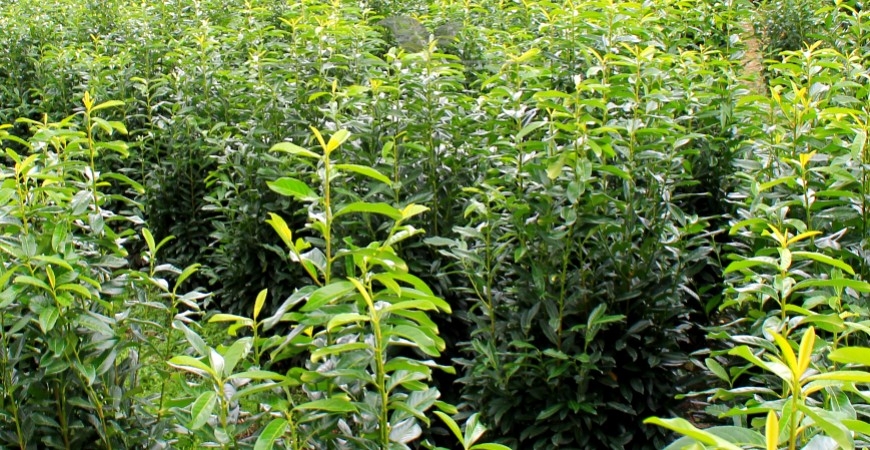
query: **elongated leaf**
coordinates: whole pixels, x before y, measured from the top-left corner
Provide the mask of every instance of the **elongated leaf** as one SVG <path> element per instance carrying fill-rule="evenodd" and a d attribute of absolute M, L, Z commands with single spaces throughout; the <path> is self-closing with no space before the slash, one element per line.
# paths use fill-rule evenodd
<path fill-rule="evenodd" d="M 261 370 L 252 370 L 250 371 L 246 371 L 233 374 L 227 377 L 228 380 L 237 379 L 264 380 L 281 381 L 285 380 L 287 377 L 278 373 L 269 371 Z"/>
<path fill-rule="evenodd" d="M 795 380 L 802 374 L 798 372 L 798 365 L 796 356 L 788 340 L 787 340 L 778 333 L 772 330 L 768 330 L 774 338 L 775 341 L 779 347 L 784 360 L 791 373 Z"/>
<path fill-rule="evenodd" d="M 792 291 L 797 291 L 809 287 L 830 287 L 842 289 L 849 288 L 865 293 L 870 292 L 870 284 L 864 281 L 851 279 L 838 279 L 817 279 L 805 280 L 798 283 L 792 288 Z"/>
<path fill-rule="evenodd" d="M 778 450 L 779 434 L 779 422 L 775 412 L 770 410 L 767 417 L 765 429 L 766 443 L 766 450 Z"/>
<path fill-rule="evenodd" d="M 138 194 L 145 194 L 145 186 L 143 186 L 131 178 L 125 175 L 118 173 L 107 173 L 101 177 L 120 181 L 133 189 Z"/>
<path fill-rule="evenodd" d="M 358 293 L 362 296 L 366 303 L 366 304 L 370 311 L 374 311 L 375 309 L 373 301 L 370 294 L 367 289 L 360 280 L 350 277 L 352 278 L 348 278 L 349 282 L 354 286 Z"/>
<path fill-rule="evenodd" d="M 758 266 L 766 266 L 775 269 L 779 269 L 779 263 L 774 258 L 766 257 L 754 257 L 738 261 L 734 261 L 727 266 L 723 272 L 725 274 Z"/>
<path fill-rule="evenodd" d="M 448 427 L 454 435 L 463 445 L 463 447 L 468 447 L 464 440 L 463 434 L 459 426 L 451 417 L 444 413 L 440 411 L 433 411 Z"/>
<path fill-rule="evenodd" d="M 419 438 L 422 433 L 422 429 L 414 418 L 408 418 L 391 426 L 389 436 L 389 441 L 405 444 L 409 443 Z"/>
<path fill-rule="evenodd" d="M 686 420 L 681 418 L 663 419 L 656 417 L 652 417 L 644 420 L 644 424 L 651 424 L 660 426 L 691 438 L 704 444 L 713 445 L 725 450 L 742 450 L 741 448 L 709 432 L 699 429 Z"/>
<path fill-rule="evenodd" d="M 55 265 L 64 268 L 68 270 L 73 270 L 72 266 L 68 262 L 61 258 L 55 256 L 43 255 L 35 255 L 33 259 Z"/>
<path fill-rule="evenodd" d="M 272 450 L 275 440 L 284 435 L 289 423 L 286 419 L 278 418 L 271 421 L 263 430 L 259 436 L 254 446 L 254 450 Z"/>
<path fill-rule="evenodd" d="M 43 281 L 37 278 L 25 275 L 21 275 L 14 278 L 13 284 L 24 284 L 34 286 L 45 290 L 46 291 L 52 291 L 51 287 Z"/>
<path fill-rule="evenodd" d="M 200 395 L 191 407 L 191 420 L 188 425 L 189 429 L 196 430 L 203 427 L 211 416 L 213 410 L 217 402 L 217 397 L 215 391 L 207 391 Z"/>
<path fill-rule="evenodd" d="M 465 424 L 464 441 L 465 445 L 470 445 L 479 440 L 486 431 L 485 426 L 478 420 L 479 418 L 478 413 L 475 413 L 468 417 Z"/>
<path fill-rule="evenodd" d="M 327 331 L 331 331 L 337 327 L 339 327 L 349 323 L 363 322 L 367 322 L 371 319 L 369 317 L 361 314 L 355 313 L 345 313 L 343 314 L 339 314 L 330 319 L 327 325 Z"/>
<path fill-rule="evenodd" d="M 797 363 L 798 367 L 798 376 L 799 376 L 805 373 L 809 366 L 815 342 L 815 331 L 813 327 L 809 327 L 804 333 L 800 344 Z"/>
<path fill-rule="evenodd" d="M 806 231 L 795 236 L 791 238 L 786 241 L 786 246 L 789 246 L 802 240 L 822 234 L 820 231 Z"/>
<path fill-rule="evenodd" d="M 74 292 L 86 299 L 91 299 L 92 295 L 88 289 L 83 286 L 76 284 L 63 284 L 56 287 L 56 291 L 60 292 L 63 291 L 69 291 Z"/>
<path fill-rule="evenodd" d="M 193 373 L 201 376 L 205 376 L 209 375 L 213 378 L 217 378 L 213 369 L 198 359 L 189 356 L 182 355 L 171 358 L 167 363 L 173 367 Z"/>
<path fill-rule="evenodd" d="M 272 146 L 270 150 L 273 151 L 277 151 L 289 153 L 295 155 L 302 156 L 315 159 L 319 159 L 320 155 L 312 151 L 306 149 L 295 144 L 288 142 L 282 142 Z"/>
<path fill-rule="evenodd" d="M 828 358 L 832 361 L 844 364 L 857 364 L 866 366 L 870 366 L 870 348 L 866 347 L 841 347 L 829 353 Z"/>
<path fill-rule="evenodd" d="M 841 421 L 845 427 L 852 431 L 862 434 L 866 436 L 870 436 L 870 423 L 865 422 L 861 420 L 851 419 L 841 419 Z"/>
<path fill-rule="evenodd" d="M 285 419 L 278 418 L 271 421 L 263 430 L 257 438 L 257 441 L 254 445 L 254 450 L 271 450 L 275 444 L 275 440 L 284 435 L 287 430 L 287 426 L 291 424 Z"/>
<path fill-rule="evenodd" d="M 91 108 L 89 112 L 94 112 L 102 109 L 114 107 L 123 106 L 125 102 L 117 100 L 111 100 L 99 104 Z"/>
<path fill-rule="evenodd" d="M 335 164 L 334 167 L 339 170 L 352 172 L 380 182 L 390 187 L 392 186 L 392 181 L 386 176 L 374 168 L 366 166 L 354 164 Z"/>
<path fill-rule="evenodd" d="M 407 219 L 423 213 L 430 210 L 428 207 L 422 205 L 411 203 L 406 206 L 401 212 L 402 220 L 407 220 Z"/>
<path fill-rule="evenodd" d="M 861 371 L 854 371 L 842 370 L 840 371 L 828 372 L 810 376 L 806 378 L 807 381 L 824 380 L 828 380 L 848 382 L 859 383 L 870 383 L 870 373 Z"/>
<path fill-rule="evenodd" d="M 43 333 L 47 333 L 53 329 L 59 317 L 59 312 L 57 308 L 53 306 L 49 306 L 40 311 L 38 318 L 38 323 L 43 332 Z"/>
<path fill-rule="evenodd" d="M 425 353 L 430 356 L 440 356 L 440 350 L 444 350 L 444 343 L 442 342 L 437 343 L 419 329 L 412 326 L 403 325 L 399 325 L 390 330 L 386 335 L 398 336 L 407 339 L 413 343 Z"/>
<path fill-rule="evenodd" d="M 313 292 L 306 303 L 300 310 L 304 312 L 308 312 L 316 310 L 326 304 L 330 303 L 351 293 L 355 290 L 355 286 L 350 281 L 339 280 L 322 287 Z"/>
<path fill-rule="evenodd" d="M 235 322 L 242 323 L 250 327 L 253 323 L 251 319 L 241 316 L 229 314 L 220 313 L 214 315 L 210 317 L 208 321 L 209 323 L 230 322 Z"/>
<path fill-rule="evenodd" d="M 520 142 L 525 136 L 544 125 L 548 122 L 544 121 L 535 121 L 526 125 L 517 133 L 515 138 L 517 142 Z"/>
<path fill-rule="evenodd" d="M 357 213 L 370 213 L 383 215 L 392 219 L 393 220 L 398 220 L 402 219 L 402 215 L 400 211 L 386 203 L 378 203 L 354 202 L 343 207 L 336 212 L 333 217 L 336 218 L 346 214 Z"/>
<path fill-rule="evenodd" d="M 617 176 L 627 181 L 631 181 L 632 177 L 629 173 L 615 166 L 611 165 L 604 165 L 597 167 L 597 170 Z"/>
<path fill-rule="evenodd" d="M 265 303 L 266 298 L 268 293 L 268 289 L 264 289 L 259 292 L 255 301 L 253 313 L 253 319 L 256 321 Z"/>
<path fill-rule="evenodd" d="M 316 362 L 323 358 L 323 357 L 347 352 L 361 350 L 371 350 L 371 346 L 363 342 L 355 342 L 353 343 L 337 344 L 317 349 L 311 353 L 311 360 Z"/>
<path fill-rule="evenodd" d="M 238 362 L 247 356 L 251 351 L 253 343 L 250 337 L 239 339 L 227 348 L 223 353 L 224 365 L 222 376 L 226 377 L 232 374 Z"/>
<path fill-rule="evenodd" d="M 734 348 L 729 351 L 728 354 L 742 357 L 748 361 L 761 368 L 768 371 L 771 371 L 770 366 L 752 353 L 748 346 L 743 345 Z"/>
<path fill-rule="evenodd" d="M 798 408 L 813 420 L 818 427 L 824 430 L 825 434 L 837 441 L 840 449 L 849 450 L 854 450 L 854 442 L 850 431 L 841 423 L 839 419 L 830 412 L 826 411 L 799 403 Z"/>
<path fill-rule="evenodd" d="M 345 129 L 341 129 L 334 133 L 330 138 L 325 148 L 325 153 L 328 155 L 337 148 L 341 145 L 350 137 L 351 133 Z"/>
<path fill-rule="evenodd" d="M 295 198 L 301 201 L 312 202 L 319 200 L 319 197 L 307 184 L 300 180 L 288 177 L 283 177 L 273 182 L 267 182 L 267 186 L 273 191 L 281 195 Z"/>
<path fill-rule="evenodd" d="M 201 356 L 206 356 L 209 352 L 209 347 L 199 334 L 192 330 L 179 320 L 176 320 L 173 324 L 174 327 L 182 331 L 192 348 Z"/>
<path fill-rule="evenodd" d="M 811 259 L 818 262 L 839 268 L 851 275 L 856 275 L 852 267 L 846 263 L 837 259 L 829 257 L 829 256 L 814 252 L 799 251 L 795 251 L 791 253 L 795 260 L 802 259 Z"/>
<path fill-rule="evenodd" d="M 344 413 L 357 412 L 358 410 L 356 406 L 348 400 L 343 398 L 333 397 L 335 398 L 316 400 L 298 405 L 292 409 L 297 411 L 308 410 L 313 410 L 331 412 Z"/>
<path fill-rule="evenodd" d="M 201 266 L 202 265 L 198 263 L 194 263 L 184 269 L 177 279 L 173 288 L 173 292 L 175 292 L 185 280 L 198 271 Z"/>
<path fill-rule="evenodd" d="M 730 383 L 731 379 L 725 368 L 713 358 L 707 358 L 705 361 L 707 368 L 712 372 L 718 377 L 727 383 Z"/>

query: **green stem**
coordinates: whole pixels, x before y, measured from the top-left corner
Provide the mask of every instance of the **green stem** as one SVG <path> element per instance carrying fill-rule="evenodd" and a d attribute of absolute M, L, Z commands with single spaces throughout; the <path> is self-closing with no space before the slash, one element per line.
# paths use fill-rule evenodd
<path fill-rule="evenodd" d="M 389 400 L 386 385 L 385 356 L 385 345 L 380 323 L 381 317 L 377 310 L 371 308 L 369 314 L 374 335 L 374 341 L 376 371 L 375 376 L 376 388 L 380 397 L 380 409 L 378 412 L 378 427 L 380 446 L 381 450 L 388 450 L 389 444 Z M 369 296 L 373 297 L 370 280 L 366 280 L 366 286 Z M 363 274 L 368 272 L 363 268 Z"/>
<path fill-rule="evenodd" d="M 331 190 L 330 184 L 331 180 L 330 174 L 331 170 L 330 156 L 324 151 L 324 199 L 325 227 L 324 234 L 326 267 L 324 275 L 324 285 L 330 284 L 333 260 L 332 253 L 332 229 Z"/>

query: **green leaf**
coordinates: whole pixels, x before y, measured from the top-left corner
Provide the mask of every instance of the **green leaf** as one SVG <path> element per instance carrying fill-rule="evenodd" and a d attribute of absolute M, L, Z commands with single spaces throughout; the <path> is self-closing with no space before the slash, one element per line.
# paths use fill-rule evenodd
<path fill-rule="evenodd" d="M 178 369 L 187 371 L 204 377 L 208 375 L 217 380 L 217 375 L 213 369 L 198 359 L 184 355 L 172 357 L 168 362 L 168 364 L 173 367 Z"/>
<path fill-rule="evenodd" d="M 350 137 L 351 133 L 345 129 L 341 129 L 333 134 L 330 138 L 324 149 L 326 155 L 328 155 L 346 141 Z"/>
<path fill-rule="evenodd" d="M 313 410 L 340 413 L 346 413 L 357 412 L 358 410 L 354 404 L 348 400 L 343 398 L 333 397 L 333 398 L 317 400 L 301 404 L 293 408 L 294 411 Z"/>
<path fill-rule="evenodd" d="M 517 57 L 511 57 L 509 63 L 522 64 L 529 62 L 539 54 L 540 54 L 541 50 L 537 48 L 532 48 Z"/>
<path fill-rule="evenodd" d="M 273 151 L 277 151 L 289 153 L 295 155 L 307 157 L 315 159 L 319 159 L 320 155 L 314 152 L 301 147 L 295 144 L 288 142 L 282 142 L 272 146 L 270 150 Z"/>
<path fill-rule="evenodd" d="M 191 420 L 187 427 L 192 430 L 196 430 L 203 427 L 211 416 L 213 410 L 217 403 L 217 397 L 215 391 L 208 391 L 201 394 L 194 403 L 191 408 Z"/>
<path fill-rule="evenodd" d="M 501 444 L 493 443 L 480 443 L 482 444 L 477 444 L 469 448 L 469 450 L 512 450 L 511 448 Z"/>
<path fill-rule="evenodd" d="M 288 177 L 283 177 L 273 182 L 267 182 L 267 186 L 273 191 L 281 195 L 295 198 L 301 201 L 310 202 L 318 201 L 319 197 L 307 184 L 300 180 Z"/>
<path fill-rule="evenodd" d="M 841 347 L 829 353 L 828 358 L 832 361 L 844 364 L 857 364 L 866 366 L 870 366 L 870 348 L 866 347 Z"/>
<path fill-rule="evenodd" d="M 849 288 L 853 289 L 859 292 L 867 293 L 870 292 L 870 283 L 858 280 L 836 278 L 838 279 L 817 279 L 805 280 L 798 283 L 790 290 L 793 291 L 798 291 L 804 288 L 811 287 L 831 287 L 840 289 Z"/>
<path fill-rule="evenodd" d="M 174 327 L 182 331 L 192 348 L 201 356 L 206 356 L 209 352 L 209 347 L 199 334 L 192 330 L 179 320 L 172 323 Z"/>
<path fill-rule="evenodd" d="M 89 112 L 94 112 L 102 109 L 114 107 L 123 106 L 125 102 L 117 100 L 111 100 L 102 103 L 91 108 Z"/>
<path fill-rule="evenodd" d="M 56 287 L 56 291 L 70 291 L 74 292 L 78 294 L 82 297 L 86 299 L 92 299 L 92 294 L 88 289 L 83 286 L 77 284 L 73 284 L 67 283 L 68 284 L 63 284 Z"/>
<path fill-rule="evenodd" d="M 761 360 L 752 353 L 748 346 L 742 345 L 729 350 L 728 354 L 742 357 L 748 361 L 761 368 L 767 371 L 772 371 L 768 365 L 768 364 Z"/>
<path fill-rule="evenodd" d="M 329 321 L 327 325 L 327 331 L 332 331 L 334 328 L 342 326 L 349 323 L 363 322 L 367 322 L 371 319 L 369 317 L 361 314 L 355 313 L 345 313 L 336 315 L 331 319 Z"/>
<path fill-rule="evenodd" d="M 727 383 L 731 383 L 731 379 L 724 367 L 720 364 L 713 358 L 707 358 L 705 361 L 706 367 L 718 377 Z"/>
<path fill-rule="evenodd" d="M 395 424 L 391 424 L 389 435 L 390 442 L 395 442 L 403 444 L 409 443 L 419 438 L 422 433 L 422 429 L 414 418 L 407 418 Z"/>
<path fill-rule="evenodd" d="M 435 302 L 428 300 L 409 300 L 405 301 L 401 301 L 390 305 L 381 310 L 382 312 L 386 312 L 402 310 L 415 310 L 434 311 L 439 309 Z"/>
<path fill-rule="evenodd" d="M 709 432 L 699 429 L 686 420 L 681 418 L 663 419 L 656 417 L 652 417 L 644 420 L 644 424 L 651 424 L 660 426 L 689 437 L 707 445 L 713 445 L 725 450 L 742 450 L 741 448 Z"/>
<path fill-rule="evenodd" d="M 262 289 L 258 294 L 255 303 L 253 313 L 253 319 L 256 321 L 263 307 L 268 293 L 268 289 Z"/>
<path fill-rule="evenodd" d="M 713 426 L 715 427 L 705 428 L 704 430 L 729 442 L 740 447 L 747 448 L 765 448 L 765 437 L 755 430 L 734 426 Z M 687 450 L 693 443 L 697 445 L 697 441 L 688 437 L 683 437 L 664 448 L 664 450 Z"/>
<path fill-rule="evenodd" d="M 870 383 L 870 372 L 839 370 L 841 371 L 828 372 L 810 376 L 805 379 L 806 381 L 825 380 L 840 381 L 854 383 Z"/>
<path fill-rule="evenodd" d="M 865 422 L 860 420 L 852 419 L 839 419 L 845 427 L 854 432 L 862 434 L 866 436 L 870 436 L 870 423 Z"/>
<path fill-rule="evenodd" d="M 68 270 L 72 271 L 73 269 L 71 265 L 63 259 L 58 257 L 46 255 L 35 255 L 33 259 L 51 264 L 62 267 Z"/>
<path fill-rule="evenodd" d="M 42 280 L 29 276 L 24 275 L 16 276 L 12 283 L 16 284 L 24 284 L 34 286 L 42 289 L 46 291 L 51 292 L 52 290 L 50 286 Z"/>
<path fill-rule="evenodd" d="M 224 366 L 222 376 L 225 377 L 231 375 L 239 361 L 246 357 L 252 349 L 252 338 L 248 337 L 236 341 L 225 350 L 223 354 L 224 362 Z"/>
<path fill-rule="evenodd" d="M 392 181 L 387 177 L 374 168 L 366 166 L 354 164 L 335 164 L 333 167 L 339 170 L 352 172 L 380 182 L 392 188 Z"/>
<path fill-rule="evenodd" d="M 59 316 L 59 312 L 57 308 L 53 306 L 46 306 L 39 314 L 38 319 L 38 323 L 43 332 L 43 333 L 47 333 L 53 329 Z"/>
<path fill-rule="evenodd" d="M 423 213 L 429 210 L 429 208 L 425 206 L 417 204 L 411 203 L 401 210 L 402 220 L 406 220 L 410 218 Z"/>
<path fill-rule="evenodd" d="M 313 292 L 306 303 L 301 308 L 301 312 L 308 312 L 316 310 L 325 305 L 354 292 L 355 286 L 349 281 L 342 280 L 332 282 L 320 288 Z"/>
<path fill-rule="evenodd" d="M 526 125 L 517 133 L 515 138 L 516 142 L 520 142 L 525 136 L 544 125 L 548 122 L 544 121 L 535 121 Z"/>
<path fill-rule="evenodd" d="M 273 213 L 269 213 L 270 218 L 265 221 L 269 223 L 278 234 L 287 246 L 292 249 L 296 249 L 293 240 L 292 232 L 289 228 L 285 220 L 280 216 Z"/>
<path fill-rule="evenodd" d="M 854 442 L 850 431 L 841 423 L 840 419 L 829 412 L 818 408 L 812 407 L 799 403 L 798 408 L 813 420 L 817 426 L 823 430 L 825 434 L 837 441 L 840 449 L 849 450 L 854 450 Z"/>
<path fill-rule="evenodd" d="M 129 186 L 138 194 L 143 194 L 146 192 L 144 186 L 130 178 L 124 175 L 116 173 L 109 173 L 102 175 L 103 178 L 114 179 L 123 183 Z"/>
<path fill-rule="evenodd" d="M 779 269 L 779 263 L 774 258 L 766 257 L 754 257 L 732 262 L 728 265 L 723 272 L 725 274 L 758 266 L 766 266 L 775 269 Z"/>
<path fill-rule="evenodd" d="M 73 361 L 73 365 L 80 374 L 86 379 L 89 386 L 93 385 L 96 377 L 96 370 L 94 366 L 89 364 L 87 365 L 78 360 Z"/>
<path fill-rule="evenodd" d="M 228 380 L 237 379 L 263 380 L 282 381 L 286 379 L 287 377 L 278 373 L 269 371 L 261 370 L 251 370 L 233 374 L 227 377 Z"/>
<path fill-rule="evenodd" d="M 468 446 L 464 440 L 463 435 L 459 426 L 451 417 L 444 413 L 440 411 L 433 411 L 448 427 L 453 433 L 460 442 L 466 449 Z"/>
<path fill-rule="evenodd" d="M 185 280 L 198 271 L 201 266 L 202 265 L 198 263 L 194 263 L 184 269 L 177 279 L 172 292 L 176 292 L 179 287 Z"/>
<path fill-rule="evenodd" d="M 839 268 L 851 275 L 856 275 L 852 267 L 846 263 L 837 259 L 821 254 L 815 252 L 797 251 L 793 251 L 792 255 L 795 260 L 802 259 L 811 259 L 818 262 Z"/>
<path fill-rule="evenodd" d="M 281 418 L 273 419 L 266 427 L 264 427 L 257 440 L 254 447 L 254 450 L 272 450 L 275 440 L 284 435 L 289 424 L 288 420 Z"/>
<path fill-rule="evenodd" d="M 345 214 L 358 213 L 372 213 L 386 216 L 394 220 L 398 220 L 402 219 L 402 215 L 400 211 L 386 203 L 353 202 L 343 207 L 334 213 L 333 217 L 336 218 Z"/>
<path fill-rule="evenodd" d="M 338 344 L 320 348 L 312 352 L 310 357 L 313 362 L 316 362 L 323 358 L 323 357 L 346 352 L 360 350 L 371 350 L 371 347 L 367 344 L 363 342 L 354 342 L 352 343 Z"/>
<path fill-rule="evenodd" d="M 444 350 L 444 346 L 443 342 L 436 343 L 432 338 L 416 327 L 405 325 L 398 325 L 384 334 L 387 336 L 397 336 L 407 339 L 413 343 L 425 353 L 430 356 L 440 356 L 440 350 Z"/>
<path fill-rule="evenodd" d="M 146 228 L 142 228 L 142 234 L 146 242 L 149 251 L 153 257 L 156 253 L 157 249 L 156 248 L 155 241 L 151 232 Z"/>
<path fill-rule="evenodd" d="M 208 321 L 209 323 L 230 322 L 235 322 L 242 323 L 247 326 L 252 326 L 254 322 L 250 319 L 245 317 L 229 314 L 220 313 L 214 315 L 210 317 Z"/>
<path fill-rule="evenodd" d="M 597 166 L 597 170 L 617 176 L 621 178 L 626 181 L 631 181 L 632 179 L 629 173 L 615 166 L 611 165 L 603 165 L 598 167 Z"/>

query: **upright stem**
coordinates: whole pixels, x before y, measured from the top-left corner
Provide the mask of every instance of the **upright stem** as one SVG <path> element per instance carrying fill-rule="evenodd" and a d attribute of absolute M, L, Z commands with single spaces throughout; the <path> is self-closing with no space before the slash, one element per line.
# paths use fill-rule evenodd
<path fill-rule="evenodd" d="M 331 231 L 332 221 L 330 177 L 331 167 L 330 156 L 324 151 L 324 194 L 325 230 L 324 232 L 326 267 L 324 275 L 324 285 L 330 284 L 332 268 L 333 259 L 332 254 L 332 244 Z"/>

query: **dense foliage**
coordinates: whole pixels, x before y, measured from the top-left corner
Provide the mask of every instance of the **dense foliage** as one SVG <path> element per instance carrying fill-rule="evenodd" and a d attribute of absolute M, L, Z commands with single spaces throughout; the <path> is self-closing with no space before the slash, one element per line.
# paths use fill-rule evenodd
<path fill-rule="evenodd" d="M 166 0 L 157 2 L 0 0 L 0 140 L 6 160 L 0 184 L 0 365 L 0 445 L 12 448 L 440 448 L 682 448 L 686 446 L 852 448 L 864 445 L 868 374 L 852 365 L 870 365 L 866 348 L 870 261 L 866 256 L 868 194 L 867 15 L 846 2 L 706 0 L 660 1 L 384 1 Z M 688 435 L 675 442 L 669 429 Z"/>

